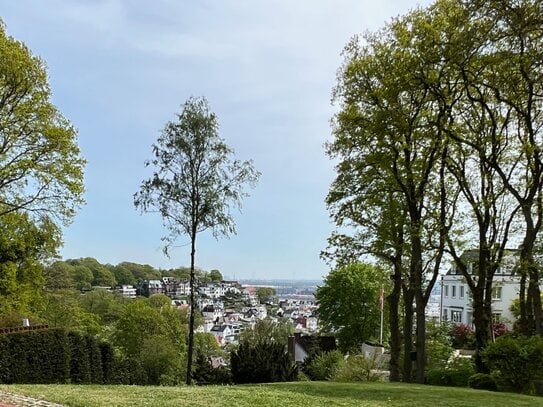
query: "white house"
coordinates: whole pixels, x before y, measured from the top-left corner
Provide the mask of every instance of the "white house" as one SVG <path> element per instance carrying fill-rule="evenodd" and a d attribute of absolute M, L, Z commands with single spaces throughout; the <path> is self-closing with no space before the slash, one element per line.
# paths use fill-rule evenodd
<path fill-rule="evenodd" d="M 132 299 L 136 298 L 136 288 L 135 288 L 131 285 L 122 285 L 118 290 L 118 291 L 123 297 Z"/>
<path fill-rule="evenodd" d="M 220 346 L 224 346 L 225 344 L 233 342 L 235 340 L 233 331 L 231 327 L 227 325 L 216 325 L 211 328 L 210 332 L 215 338 Z"/>
<path fill-rule="evenodd" d="M 473 322 L 473 313 L 471 295 L 470 289 L 465 279 L 457 267 L 453 266 L 446 274 L 442 276 L 441 285 L 441 316 L 442 320 L 471 325 Z M 518 298 L 520 277 L 514 273 L 515 269 L 515 265 L 518 259 L 517 251 L 508 251 L 504 257 L 502 264 L 496 272 L 493 280 L 492 301 L 492 312 L 494 321 L 501 321 L 507 324 L 511 327 L 515 319 L 510 310 L 510 307 L 514 299 Z M 473 270 L 474 265 L 476 258 L 476 251 L 468 251 L 462 255 L 466 260 L 469 272 Z"/>

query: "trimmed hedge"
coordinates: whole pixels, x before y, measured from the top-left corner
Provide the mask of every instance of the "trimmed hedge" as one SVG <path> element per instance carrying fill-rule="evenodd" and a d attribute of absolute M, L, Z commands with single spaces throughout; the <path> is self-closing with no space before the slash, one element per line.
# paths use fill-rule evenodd
<path fill-rule="evenodd" d="M 25 331 L 6 334 L 0 334 L 0 382 L 5 384 L 18 383 L 46 384 L 55 383 L 102 383 L 113 381 L 113 352 L 109 344 L 100 344 L 92 337 L 82 335 L 78 333 L 69 333 L 60 329 Z"/>
<path fill-rule="evenodd" d="M 68 337 L 65 331 L 59 330 L 44 330 L 40 331 L 26 331 L 0 335 L 0 383 L 64 383 L 69 381 L 69 367 L 70 361 Z"/>

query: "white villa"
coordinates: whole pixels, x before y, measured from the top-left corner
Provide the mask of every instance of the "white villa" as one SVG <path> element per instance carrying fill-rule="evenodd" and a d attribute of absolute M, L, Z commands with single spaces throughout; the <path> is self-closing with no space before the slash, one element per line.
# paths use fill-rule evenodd
<path fill-rule="evenodd" d="M 471 304 L 471 293 L 466 281 L 461 273 L 455 265 L 444 275 L 442 275 L 441 286 L 441 316 L 442 320 L 471 325 L 473 322 L 473 312 Z M 515 266 L 518 258 L 515 251 L 508 251 L 503 260 L 502 264 L 497 270 L 493 280 L 492 305 L 493 321 L 501 321 L 511 327 L 515 319 L 510 310 L 510 307 L 514 299 L 518 298 L 520 277 L 514 273 Z M 475 260 L 476 251 L 468 251 L 462 255 L 468 263 L 468 270 L 472 271 L 474 262 L 469 259 Z"/>

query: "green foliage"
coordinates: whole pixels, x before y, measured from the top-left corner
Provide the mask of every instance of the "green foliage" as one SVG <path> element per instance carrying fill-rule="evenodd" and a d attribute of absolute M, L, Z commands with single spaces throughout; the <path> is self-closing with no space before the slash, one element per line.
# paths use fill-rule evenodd
<path fill-rule="evenodd" d="M 139 192 L 135 194 L 134 205 L 143 211 L 157 210 L 162 214 L 164 223 L 170 234 L 164 238 L 167 247 L 180 235 L 193 236 L 195 230 L 199 232 L 209 229 L 216 235 L 228 235 L 235 232 L 234 221 L 231 212 L 232 208 L 240 205 L 241 199 L 247 194 L 243 191 L 246 183 L 253 185 L 259 177 L 251 162 L 242 162 L 232 159 L 233 152 L 218 135 L 218 124 L 216 115 L 211 111 L 206 98 L 189 98 L 185 103 L 175 122 L 168 122 L 153 148 L 153 158 L 145 164 L 154 168 L 154 173 L 150 179 L 142 182 Z"/>
<path fill-rule="evenodd" d="M 136 281 L 159 279 L 161 275 L 160 271 L 149 265 L 145 265 L 129 262 L 121 262 L 114 267 L 114 273 L 116 277 L 118 273 L 121 277 L 125 278 L 129 281 Z M 128 284 L 125 282 L 118 281 L 119 284 Z M 128 274 L 132 275 L 132 278 L 128 277 Z"/>
<path fill-rule="evenodd" d="M 484 359 L 492 371 L 496 375 L 499 380 L 499 384 L 504 386 L 507 390 L 511 390 L 519 392 L 525 392 L 529 390 L 530 382 L 536 379 L 543 379 L 543 373 L 541 369 L 543 365 L 543 338 L 538 336 L 530 337 L 522 337 L 514 338 L 510 336 L 504 336 L 499 338 L 494 343 L 490 343 L 482 353 Z"/>
<path fill-rule="evenodd" d="M 60 229 L 47 217 L 38 220 L 31 219 L 27 214 L 11 212 L 0 216 L 0 228 L 2 232 L 0 236 L 0 298 L 0 314 L 14 312 L 28 313 L 38 311 L 41 306 L 41 297 L 44 281 L 42 263 L 57 255 L 57 249 L 60 244 Z"/>
<path fill-rule="evenodd" d="M 45 283 L 45 288 L 49 290 L 67 289 L 71 289 L 75 287 L 74 274 L 74 267 L 67 263 L 62 261 L 56 261 L 56 262 L 45 268 L 43 272 Z"/>
<path fill-rule="evenodd" d="M 87 345 L 85 339 L 85 337 L 80 334 L 75 332 L 68 333 L 70 344 L 71 353 L 70 362 L 70 378 L 73 383 L 81 384 L 90 383 L 91 381 L 91 371 L 89 357 L 87 350 Z"/>
<path fill-rule="evenodd" d="M 182 322 L 182 313 L 169 305 L 162 308 L 153 308 L 146 299 L 137 299 L 127 304 L 115 326 L 113 337 L 114 343 L 121 348 L 127 356 L 133 357 L 140 354 L 141 345 L 148 339 L 160 336 L 167 338 L 175 347 L 180 354 L 184 352 L 185 348 L 185 343 L 186 329 Z"/>
<path fill-rule="evenodd" d="M 115 382 L 115 366 L 116 360 L 113 348 L 109 343 L 103 342 L 99 344 L 99 349 L 101 358 L 102 374 L 103 384 L 111 384 Z"/>
<path fill-rule="evenodd" d="M 451 336 L 451 325 L 448 323 L 443 323 L 429 322 L 427 326 L 427 338 L 426 342 L 427 362 L 426 368 L 429 369 L 444 368 L 446 365 L 453 351 Z"/>
<path fill-rule="evenodd" d="M 196 332 L 194 338 L 194 348 L 196 354 L 201 354 L 207 357 L 221 354 L 221 349 L 217 341 L 212 333 Z"/>
<path fill-rule="evenodd" d="M 492 375 L 481 373 L 477 373 L 469 377 L 468 382 L 468 386 L 473 389 L 484 390 L 497 391 L 497 385 L 496 381 Z"/>
<path fill-rule="evenodd" d="M 336 350 L 328 352 L 320 353 L 310 358 L 310 361 L 303 369 L 307 376 L 312 380 L 331 380 L 336 374 L 336 372 L 343 361 L 344 357 L 342 353 Z"/>
<path fill-rule="evenodd" d="M 102 289 L 98 289 L 86 293 L 79 297 L 81 306 L 83 310 L 98 317 L 102 325 L 110 324 L 118 320 L 122 313 L 128 301 L 121 296 Z"/>
<path fill-rule="evenodd" d="M 258 320 L 252 328 L 248 328 L 241 332 L 240 337 L 240 341 L 250 342 L 254 343 L 262 341 L 271 340 L 283 346 L 286 346 L 288 341 L 288 337 L 294 334 L 294 328 L 291 322 L 287 320 L 280 320 L 276 321 L 270 318 L 266 318 L 261 320 Z"/>
<path fill-rule="evenodd" d="M 25 45 L 6 34 L 4 25 L 0 22 L 0 132 L 2 140 L 0 150 L 0 217 L 10 213 L 19 213 L 36 214 L 40 217 L 48 214 L 66 225 L 71 220 L 77 207 L 83 203 L 83 169 L 85 162 L 80 156 L 76 131 L 51 102 L 51 91 L 48 84 L 45 63 L 41 58 L 33 55 Z"/>
<path fill-rule="evenodd" d="M 131 357 L 121 356 L 115 363 L 115 374 L 112 382 L 116 384 L 133 385 L 146 385 L 148 380 L 146 372 L 142 365 L 141 361 L 136 357 Z"/>
<path fill-rule="evenodd" d="M 462 387 L 467 387 L 469 378 L 475 373 L 475 367 L 471 358 L 466 358 L 458 357 L 449 362 L 445 367 L 430 369 L 427 372 L 427 382 L 431 385 L 449 386 Z"/>
<path fill-rule="evenodd" d="M 451 328 L 451 334 L 453 346 L 454 348 L 469 349 L 475 349 L 475 334 L 472 328 L 468 325 L 460 323 L 461 324 L 453 324 Z"/>
<path fill-rule="evenodd" d="M 339 382 L 368 382 L 380 380 L 380 376 L 377 371 L 383 369 L 379 354 L 375 353 L 367 357 L 359 354 L 351 355 L 341 363 L 339 365 L 332 380 Z"/>
<path fill-rule="evenodd" d="M 70 331 L 76 331 L 81 333 L 94 335 L 99 333 L 102 329 L 100 322 L 100 316 L 94 313 L 88 312 L 82 307 L 80 302 L 81 298 L 79 292 L 75 292 L 70 290 L 55 290 L 57 291 L 47 293 L 44 297 L 44 304 L 43 309 L 39 314 L 40 318 L 52 328 L 63 328 Z"/>
<path fill-rule="evenodd" d="M 380 289 L 388 284 L 385 272 L 379 268 L 369 264 L 357 263 L 332 270 L 325 279 L 323 286 L 317 289 L 316 295 L 319 305 L 319 319 L 322 324 L 324 331 L 334 334 L 338 339 L 340 349 L 345 352 L 358 349 L 364 342 L 378 337 L 380 322 L 379 295 Z"/>
<path fill-rule="evenodd" d="M 213 367 L 210 358 L 203 353 L 197 352 L 193 374 L 193 378 L 198 385 L 218 385 L 231 384 L 232 380 L 230 370 L 225 366 Z"/>
<path fill-rule="evenodd" d="M 82 266 L 89 270 L 92 274 L 92 280 L 91 285 L 94 286 L 113 287 L 117 285 L 117 283 L 113 274 L 105 265 L 103 265 L 93 258 L 87 257 L 88 258 L 73 259 L 67 260 L 67 263 L 72 265 L 76 267 Z M 81 273 L 82 273 L 81 277 L 88 278 L 88 273 L 82 269 Z"/>
<path fill-rule="evenodd" d="M 260 303 L 262 304 L 270 302 L 273 302 L 273 299 L 276 294 L 276 290 L 274 288 L 270 287 L 260 287 L 256 290 L 256 294 L 258 298 Z"/>
<path fill-rule="evenodd" d="M 223 281 L 223 277 L 221 272 L 215 268 L 208 273 L 209 279 L 213 282 L 219 282 Z"/>
<path fill-rule="evenodd" d="M 153 385 L 174 385 L 178 384 L 184 379 L 183 370 L 183 362 L 182 355 L 173 343 L 166 336 L 147 337 L 142 344 L 139 356 L 139 360 L 143 369 L 145 370 L 147 378 L 147 383 Z"/>
<path fill-rule="evenodd" d="M 284 346 L 271 340 L 265 340 L 254 343 L 244 341 L 240 341 L 238 348 L 232 351 L 230 357 L 232 377 L 233 382 L 238 384 L 247 383 L 262 383 L 292 381 L 296 380 L 298 370 L 297 365 L 292 362 Z"/>
<path fill-rule="evenodd" d="M 92 271 L 87 267 L 83 265 L 73 265 L 69 263 L 74 269 L 74 278 L 75 284 L 77 289 L 82 290 L 88 290 L 91 288 L 94 278 Z"/>
<path fill-rule="evenodd" d="M 0 383 L 66 383 L 69 379 L 70 348 L 68 338 L 65 332 L 61 330 L 44 330 L 42 331 L 30 331 L 7 334 L 0 334 Z"/>

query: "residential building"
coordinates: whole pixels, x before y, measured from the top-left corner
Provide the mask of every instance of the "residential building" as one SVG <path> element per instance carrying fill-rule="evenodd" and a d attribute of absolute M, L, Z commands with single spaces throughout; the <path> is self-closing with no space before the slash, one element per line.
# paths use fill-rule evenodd
<path fill-rule="evenodd" d="M 457 267 L 453 266 L 446 274 L 442 276 L 441 285 L 441 316 L 442 320 L 456 323 L 473 324 L 473 313 L 471 292 L 465 278 Z M 515 272 L 518 259 L 517 251 L 512 250 L 508 250 L 504 256 L 503 262 L 497 270 L 493 278 L 492 305 L 493 321 L 501 321 L 511 327 L 515 319 L 509 308 L 513 301 L 518 298 L 520 277 Z M 463 252 L 462 257 L 466 263 L 468 270 L 472 273 L 476 270 L 477 250 Z"/>
<path fill-rule="evenodd" d="M 118 287 L 118 291 L 123 297 L 132 299 L 136 298 L 136 288 L 135 288 L 131 285 L 122 285 L 119 289 Z"/>

